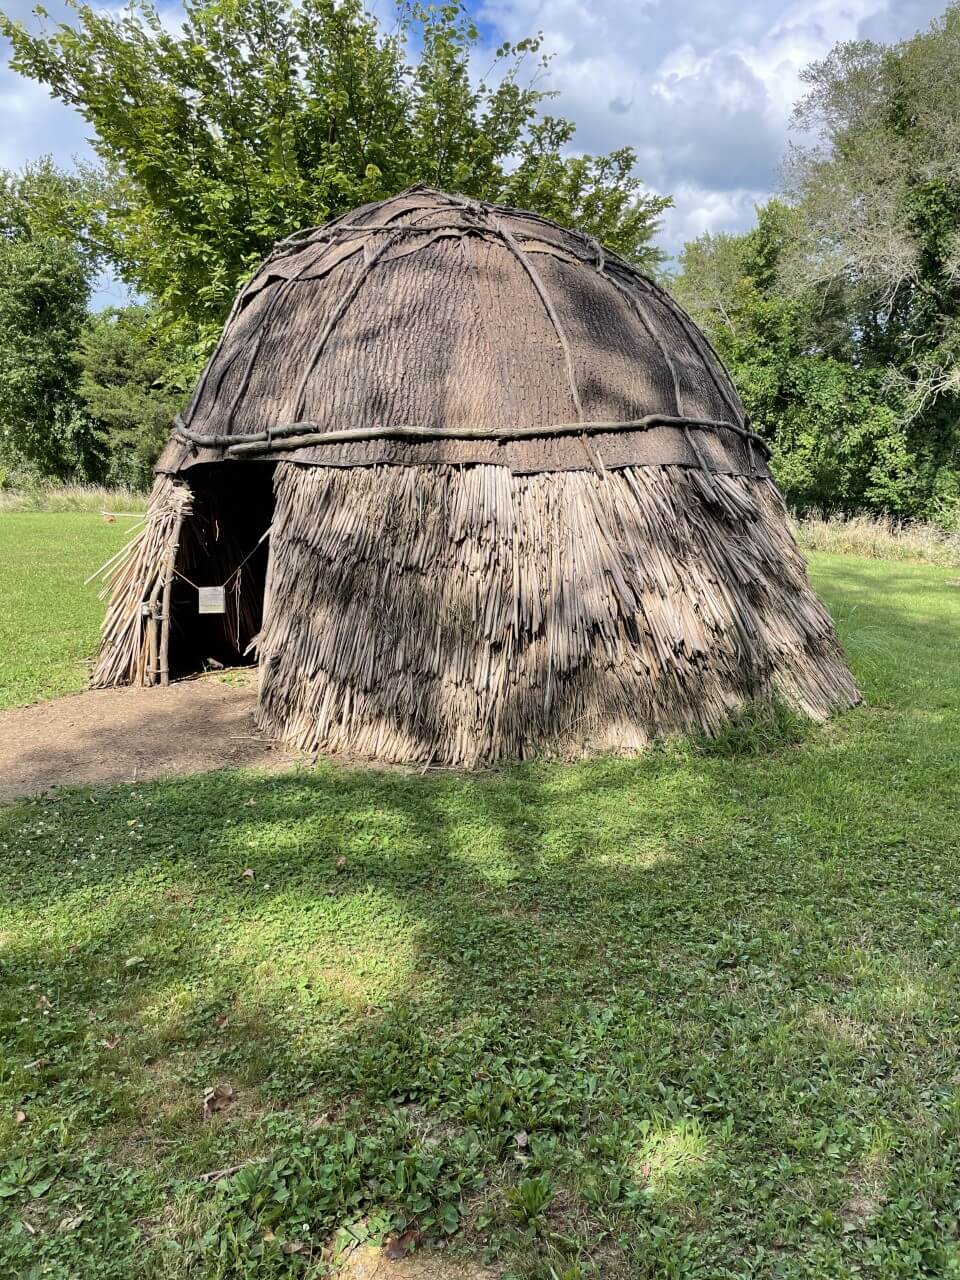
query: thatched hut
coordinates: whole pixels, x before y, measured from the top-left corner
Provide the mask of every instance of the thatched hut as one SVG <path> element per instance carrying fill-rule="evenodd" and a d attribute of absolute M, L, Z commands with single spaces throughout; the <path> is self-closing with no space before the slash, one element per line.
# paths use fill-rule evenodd
<path fill-rule="evenodd" d="M 107 584 L 112 592 L 94 684 L 153 683 L 200 669 L 206 661 L 259 661 L 259 724 L 299 748 L 402 761 L 471 765 L 511 756 L 640 750 L 652 737 L 692 728 L 715 729 L 747 700 L 779 697 L 818 720 L 858 699 L 829 617 L 808 585 L 761 438 L 748 428 L 740 399 L 704 335 L 657 284 L 594 241 L 535 215 L 417 188 L 281 242 L 237 299 L 218 344 L 159 462 L 146 525 Z M 225 587 L 206 607 L 198 588 Z"/>

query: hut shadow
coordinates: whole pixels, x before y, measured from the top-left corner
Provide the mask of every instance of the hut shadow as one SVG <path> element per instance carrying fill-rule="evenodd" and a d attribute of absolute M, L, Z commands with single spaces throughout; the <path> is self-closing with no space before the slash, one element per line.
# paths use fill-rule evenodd
<path fill-rule="evenodd" d="M 79 791 L 0 810 L 5 834 L 37 820 L 45 838 L 0 873 L 0 893 L 27 915 L 33 905 L 55 906 L 73 926 L 55 938 L 23 932 L 4 951 L 20 984 L 64 988 L 95 1004 L 103 1017 L 137 1018 L 137 1009 L 154 1009 L 186 980 L 195 986 L 193 1037 L 209 1038 L 202 1019 L 211 1011 L 247 1005 L 255 1009 L 261 1042 L 270 1046 L 270 1073 L 291 1082 L 328 1062 L 344 1062 L 341 1049 L 381 1040 L 383 1028 L 415 1015 L 419 980 L 432 969 L 430 998 L 449 1006 L 451 1017 L 466 1026 L 479 1014 L 501 1014 L 508 1004 L 535 1017 L 541 1002 L 609 998 L 609 964 L 581 966 L 576 989 L 557 992 L 551 960 L 567 965 L 570 951 L 602 957 L 614 941 L 618 911 L 649 917 L 651 954 L 657 950 L 657 936 L 691 920 L 664 910 L 680 879 L 696 874 L 702 842 L 718 837 L 732 816 L 730 795 L 698 765 L 662 758 L 636 763 L 610 761 L 581 775 L 562 767 L 520 768 L 468 778 L 341 770 L 329 767 L 279 776 L 223 773 L 88 793 Z M 342 1040 L 325 1034 L 323 1047 L 297 1051 L 296 1019 L 261 1002 L 269 971 L 283 975 L 285 960 L 305 972 L 318 957 L 327 967 L 341 916 L 348 922 L 342 957 L 347 968 L 363 931 L 385 946 L 397 920 L 417 938 L 412 953 L 392 957 L 407 976 L 372 1004 L 360 1002 Z M 64 858 L 54 904 L 41 868 L 59 831 L 65 848 L 80 844 L 80 853 Z M 314 930 L 284 936 L 291 921 L 310 917 L 315 903 L 328 918 Z M 141 958 L 119 989 L 110 990 L 131 954 Z M 262 965 L 244 946 L 247 932 L 256 937 Z M 674 810 L 678 790 L 689 802 L 681 817 Z M 86 899 L 99 904 L 88 915 L 79 907 Z M 73 979 L 87 969 L 79 992 Z"/>
<path fill-rule="evenodd" d="M 122 1035 L 121 1048 L 100 1055 L 144 1153 L 168 1148 L 170 1129 L 199 1132 L 203 1088 L 227 1079 L 239 1088 L 239 1102 L 222 1123 L 221 1140 L 242 1158 L 262 1111 L 282 1110 L 305 1122 L 323 1113 L 335 1125 L 348 1100 L 374 1121 L 384 1108 L 406 1108 L 433 1142 L 474 1125 L 499 1163 L 497 1179 L 516 1176 L 510 1143 L 518 1130 L 577 1146 L 592 1132 L 606 1133 L 605 1159 L 634 1177 L 641 1124 L 663 1131 L 694 1121 L 718 1159 L 729 1141 L 725 1118 L 750 1113 L 756 1140 L 785 1151 L 835 1116 L 837 1082 L 890 1076 L 889 1042 L 905 1036 L 936 994 L 938 962 L 929 952 L 929 912 L 950 915 L 952 894 L 914 860 L 900 865 L 881 813 L 870 815 L 853 770 L 823 766 L 836 745 L 823 741 L 797 752 L 792 787 L 762 759 L 748 762 L 663 753 L 570 767 L 531 764 L 467 776 L 321 768 L 278 776 L 220 774 L 95 793 L 63 793 L 51 801 L 0 810 L 0 836 L 19 852 L 0 868 L 0 892 L 13 909 L 4 953 L 12 1000 L 41 1031 L 20 1031 L 17 1062 L 53 1057 L 38 1081 L 70 1103 L 72 1084 L 61 1053 L 93 1009 L 92 1038 Z M 847 850 L 832 815 L 855 813 L 866 826 L 864 849 L 838 866 Z M 802 1100 L 782 1098 L 784 1043 L 810 1085 Z M 745 1023 L 764 1068 L 747 1079 L 738 1069 Z M 50 850 L 59 833 L 65 846 L 54 896 L 49 887 Z M 54 995 L 49 1016 L 36 1013 L 37 991 Z M 813 811 L 823 820 L 818 840 L 808 830 Z M 712 1213 L 711 1188 L 693 1192 Z M 898 895 L 883 891 L 893 866 Z"/>
<path fill-rule="evenodd" d="M 575 951 L 583 962 L 609 945 L 592 927 L 577 938 L 580 922 L 642 899 L 654 867 L 668 868 L 671 879 L 683 857 L 682 834 L 664 840 L 652 830 L 666 820 L 671 788 L 655 786 L 645 799 L 651 831 L 638 837 L 645 847 L 641 870 L 631 871 L 582 809 L 585 790 L 620 792 L 620 770 L 613 767 L 594 782 L 569 782 L 560 769 L 548 783 L 527 769 L 464 778 L 325 769 L 275 776 L 224 773 L 89 793 L 76 791 L 0 810 L 2 839 L 37 820 L 46 837 L 1 870 L 0 891 L 25 919 L 41 904 L 71 924 L 64 932 L 28 928 L 8 936 L 4 955 L 28 1006 L 36 1005 L 36 990 L 70 992 L 44 1027 L 47 1033 L 61 1014 L 74 1034 L 76 1016 L 92 1008 L 105 1037 L 120 1029 L 134 1061 L 172 1056 L 187 1083 L 204 1084 L 197 1071 L 223 1071 L 286 1106 L 312 1105 L 301 1096 L 303 1080 L 346 1080 L 374 1106 L 415 1096 L 417 1075 L 436 1057 L 436 1043 L 420 1028 L 422 1003 L 443 1008 L 452 1038 L 478 1020 L 543 1014 L 607 997 L 602 964 L 565 991 L 559 973 Z M 54 901 L 42 872 L 60 832 L 64 851 Z M 39 1041 L 20 1042 L 24 1061 L 41 1057 Z M 381 1060 L 404 1047 L 393 1075 Z M 415 940 L 398 946 L 397 927 Z"/>

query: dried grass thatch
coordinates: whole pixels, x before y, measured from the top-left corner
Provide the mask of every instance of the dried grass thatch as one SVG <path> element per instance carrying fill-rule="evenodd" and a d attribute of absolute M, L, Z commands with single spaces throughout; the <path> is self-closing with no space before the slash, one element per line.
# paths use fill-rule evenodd
<path fill-rule="evenodd" d="M 191 508 L 192 495 L 189 485 L 162 474 L 155 482 L 144 524 L 123 550 L 102 568 L 103 584 L 99 597 L 109 599 L 97 661 L 92 676 L 92 686 L 101 688 L 125 684 L 150 685 L 162 682 L 160 622 L 168 612 L 182 523 Z"/>
<path fill-rule="evenodd" d="M 858 697 L 827 614 L 806 583 L 803 562 L 787 528 L 782 500 L 771 481 L 718 475 L 710 482 L 695 469 L 669 467 L 515 476 L 503 467 L 333 469 L 278 466 L 271 588 L 274 601 L 261 638 L 260 722 L 267 730 L 309 750 L 329 750 L 394 760 L 473 765 L 508 756 L 641 750 L 653 736 L 695 728 L 716 730 L 745 699 L 779 697 L 818 720 Z"/>
<path fill-rule="evenodd" d="M 165 677 L 162 649 L 214 644 L 213 633 L 189 623 L 190 601 L 170 581 L 234 582 L 236 600 L 215 641 L 239 655 L 261 623 L 259 721 L 269 732 L 302 748 L 413 762 L 473 766 L 508 756 L 640 750 L 653 737 L 694 728 L 715 730 L 746 700 L 779 697 L 818 720 L 859 698 L 828 617 L 809 587 L 761 441 L 750 429 L 731 383 L 703 336 L 663 290 L 593 242 L 526 213 L 476 204 L 420 188 L 283 243 L 238 298 L 223 336 L 165 453 L 145 530 L 116 576 L 96 683 Z M 271 470 L 275 498 L 268 567 L 255 542 L 269 522 Z M 160 597 L 160 654 L 140 613 L 156 621 Z"/>

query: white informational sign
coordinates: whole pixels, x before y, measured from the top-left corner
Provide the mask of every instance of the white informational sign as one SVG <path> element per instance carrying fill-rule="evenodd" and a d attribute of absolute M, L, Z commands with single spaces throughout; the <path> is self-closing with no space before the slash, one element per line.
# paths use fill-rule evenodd
<path fill-rule="evenodd" d="M 198 613 L 203 614 L 225 614 L 225 588 L 222 586 L 198 587 Z"/>

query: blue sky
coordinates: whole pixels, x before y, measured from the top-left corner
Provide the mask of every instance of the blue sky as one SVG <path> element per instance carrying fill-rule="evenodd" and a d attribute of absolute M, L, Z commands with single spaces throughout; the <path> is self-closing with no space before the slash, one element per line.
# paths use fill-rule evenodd
<path fill-rule="evenodd" d="M 838 41 L 856 39 L 897 40 L 925 27 L 944 10 L 945 0 L 719 0 L 484 0 L 478 7 L 483 19 L 508 38 L 541 29 L 555 58 L 551 75 L 561 112 L 578 123 L 577 147 L 592 152 L 630 144 L 638 154 L 638 172 L 654 190 L 673 195 L 676 207 L 665 217 L 662 244 L 671 253 L 702 231 L 740 230 L 752 224 L 754 205 L 776 189 L 792 106 L 803 91 L 798 74 L 807 63 L 824 56 Z"/>
<path fill-rule="evenodd" d="M 559 95 L 549 109 L 578 122 L 577 149 L 598 152 L 629 144 L 638 153 L 638 172 L 652 189 L 673 195 L 677 206 L 665 219 L 661 242 L 670 253 L 701 231 L 741 230 L 752 222 L 753 206 L 775 189 L 792 105 L 801 91 L 799 72 L 805 64 L 826 54 L 837 41 L 864 38 L 894 41 L 928 25 L 945 7 L 942 0 L 741 0 L 469 0 L 490 44 L 542 31 L 554 59 L 548 83 Z M 5 59 L 0 74 L 0 167 L 15 167 L 48 151 L 64 165 L 74 156 L 88 154 L 86 125 L 78 116 L 8 70 Z M 6 0 L 6 12 L 27 21 L 34 0 Z M 55 0 L 45 6 L 54 17 L 64 10 Z M 112 298 L 109 282 L 100 302 Z"/>

